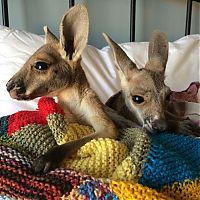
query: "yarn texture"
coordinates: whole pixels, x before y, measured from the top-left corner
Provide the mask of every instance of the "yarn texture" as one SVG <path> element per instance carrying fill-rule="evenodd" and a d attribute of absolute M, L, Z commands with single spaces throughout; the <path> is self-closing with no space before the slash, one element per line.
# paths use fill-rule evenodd
<path fill-rule="evenodd" d="M 69 141 L 78 139 L 94 131 L 92 127 L 87 126 L 76 123 L 69 123 L 61 107 L 55 102 L 53 98 L 41 98 L 38 103 L 38 109 L 34 111 L 20 111 L 11 115 L 0 118 L 0 199 L 12 198 L 13 199 L 181 199 L 200 199 L 199 193 L 200 189 L 199 179 L 200 175 L 200 140 L 197 138 L 169 133 L 147 135 L 143 129 L 135 128 L 129 128 L 120 130 L 120 135 L 118 140 L 103 138 L 96 139 L 89 142 L 82 147 L 69 159 L 65 158 L 58 168 L 46 174 L 40 175 L 35 175 L 32 166 L 32 161 L 39 156 L 43 154 L 53 147 Z"/>

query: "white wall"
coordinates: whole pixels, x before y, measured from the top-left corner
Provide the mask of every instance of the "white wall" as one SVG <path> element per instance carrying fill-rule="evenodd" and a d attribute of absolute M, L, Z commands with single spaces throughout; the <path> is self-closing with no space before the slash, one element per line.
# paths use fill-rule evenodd
<path fill-rule="evenodd" d="M 170 41 L 173 41 L 183 36 L 185 31 L 186 0 L 137 0 L 136 27 L 136 41 L 147 41 L 151 32 L 155 28 L 159 28 L 167 34 Z M 90 17 L 90 26 L 89 43 L 98 47 L 104 47 L 106 44 L 102 36 L 102 32 L 108 32 L 116 41 L 120 43 L 129 41 L 129 28 L 130 0 L 76 0 L 76 2 L 82 2 L 87 4 Z M 58 35 L 58 26 L 62 15 L 68 7 L 68 0 L 9 0 L 10 26 L 39 34 L 43 34 L 42 26 L 48 25 L 55 34 Z M 192 28 L 190 33 L 200 33 L 199 21 L 200 13 L 200 4 L 195 2 L 193 5 Z"/>

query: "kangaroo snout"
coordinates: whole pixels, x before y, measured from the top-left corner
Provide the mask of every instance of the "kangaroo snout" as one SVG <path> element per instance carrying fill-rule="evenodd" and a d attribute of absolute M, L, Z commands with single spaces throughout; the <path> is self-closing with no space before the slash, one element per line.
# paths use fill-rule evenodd
<path fill-rule="evenodd" d="M 19 100 L 23 100 L 23 99 L 25 100 L 26 99 L 24 93 L 25 95 L 26 89 L 23 82 L 21 81 L 15 81 L 11 79 L 10 79 L 6 85 L 7 90 L 9 93 L 11 97 L 11 98 Z"/>
<path fill-rule="evenodd" d="M 161 120 L 156 120 L 151 123 L 152 125 L 152 127 L 153 131 L 157 132 L 161 132 L 167 130 L 167 124 L 165 120 L 159 119 Z"/>
<path fill-rule="evenodd" d="M 144 126 L 148 131 L 153 132 L 162 132 L 166 130 L 167 130 L 167 123 L 165 119 L 160 119 L 162 118 L 151 120 L 148 118 L 144 121 Z"/>

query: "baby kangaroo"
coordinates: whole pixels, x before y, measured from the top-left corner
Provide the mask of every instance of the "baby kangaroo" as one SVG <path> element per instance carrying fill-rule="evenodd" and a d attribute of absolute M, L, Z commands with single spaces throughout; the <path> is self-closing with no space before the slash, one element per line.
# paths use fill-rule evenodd
<path fill-rule="evenodd" d="M 103 34 L 107 42 L 111 48 L 115 63 L 121 82 L 121 91 L 109 99 L 106 104 L 111 108 L 117 111 L 119 114 L 145 128 L 151 132 L 161 132 L 167 130 L 182 134 L 184 134 L 200 136 L 200 128 L 188 119 L 176 116 L 168 111 L 168 101 L 166 100 L 170 93 L 170 88 L 166 86 L 164 82 L 165 76 L 164 74 L 168 58 L 168 42 L 165 34 L 156 29 L 152 34 L 149 45 L 148 54 L 148 61 L 145 67 L 146 68 L 138 69 L 136 65 L 126 54 L 119 45 L 114 42 L 107 34 Z"/>
<path fill-rule="evenodd" d="M 58 102 L 64 110 L 69 122 L 79 122 L 90 125 L 94 128 L 95 132 L 93 134 L 86 136 L 81 139 L 70 142 L 56 147 L 46 153 L 34 161 L 33 165 L 36 172 L 46 172 L 57 165 L 64 157 L 69 156 L 75 151 L 89 141 L 96 138 L 116 138 L 118 134 L 116 127 L 104 110 L 104 106 L 94 92 L 90 88 L 84 72 L 80 64 L 81 58 L 81 54 L 87 43 L 89 26 L 87 9 L 84 5 L 77 5 L 70 9 L 62 18 L 60 26 L 60 38 L 59 40 L 51 33 L 47 27 L 44 27 L 45 35 L 45 44 L 32 55 L 18 72 L 11 78 L 7 84 L 7 89 L 12 98 L 20 100 L 29 100 L 37 97 L 44 96 L 52 97 L 56 96 L 58 98 Z"/>

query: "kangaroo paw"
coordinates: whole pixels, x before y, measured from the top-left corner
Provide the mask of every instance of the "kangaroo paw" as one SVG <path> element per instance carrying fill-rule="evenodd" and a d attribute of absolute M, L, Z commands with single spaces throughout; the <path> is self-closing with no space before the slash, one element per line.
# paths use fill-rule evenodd
<path fill-rule="evenodd" d="M 56 168 L 61 161 L 62 161 L 64 156 L 65 156 L 60 147 L 61 146 L 56 146 L 43 155 L 39 156 L 36 160 L 34 160 L 33 164 L 33 168 L 36 174 L 37 173 L 46 173 L 50 171 L 52 169 Z"/>
<path fill-rule="evenodd" d="M 188 135 L 198 136 L 199 138 L 200 134 L 200 127 L 193 122 L 189 119 L 187 119 L 185 120 L 177 122 L 179 123 L 178 130 L 178 132 L 181 133 Z"/>

